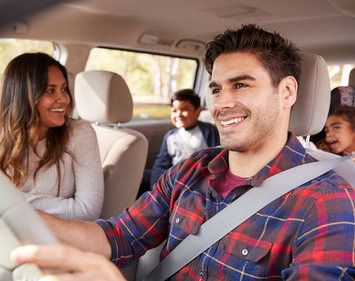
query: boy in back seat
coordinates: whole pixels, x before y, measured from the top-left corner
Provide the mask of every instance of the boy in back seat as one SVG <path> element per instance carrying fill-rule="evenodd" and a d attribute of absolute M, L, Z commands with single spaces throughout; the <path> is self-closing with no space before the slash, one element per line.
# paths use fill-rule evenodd
<path fill-rule="evenodd" d="M 200 97 L 191 89 L 184 89 L 174 93 L 171 99 L 171 119 L 172 123 L 176 128 L 170 130 L 165 134 L 160 151 L 155 161 L 152 169 L 150 182 L 152 187 L 163 173 L 168 169 L 179 162 L 188 158 L 192 153 L 205 148 L 219 145 L 219 136 L 217 128 L 212 124 L 204 122 L 198 120 L 200 113 L 202 109 L 200 105 Z"/>

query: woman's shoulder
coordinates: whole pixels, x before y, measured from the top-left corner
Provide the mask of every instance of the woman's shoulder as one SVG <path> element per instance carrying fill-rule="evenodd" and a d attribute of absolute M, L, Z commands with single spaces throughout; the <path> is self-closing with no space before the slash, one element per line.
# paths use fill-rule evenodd
<path fill-rule="evenodd" d="M 90 127 L 91 129 L 91 126 L 89 122 L 82 119 L 69 119 L 68 122 L 70 127 L 73 128 L 86 128 Z"/>
<path fill-rule="evenodd" d="M 74 138 L 85 138 L 89 135 L 95 135 L 94 129 L 92 127 L 90 123 L 84 120 L 80 119 L 69 119 L 69 125 L 71 129 L 71 137 Z"/>

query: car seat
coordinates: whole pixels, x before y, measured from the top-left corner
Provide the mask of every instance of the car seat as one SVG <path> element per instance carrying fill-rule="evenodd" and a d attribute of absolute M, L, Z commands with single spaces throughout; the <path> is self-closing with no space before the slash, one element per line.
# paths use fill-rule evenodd
<path fill-rule="evenodd" d="M 97 70 L 85 71 L 77 74 L 75 81 L 75 97 L 77 110 L 80 117 L 85 120 L 91 122 L 96 133 L 104 175 L 105 192 L 103 209 L 100 218 L 107 218 L 118 215 L 123 209 L 130 206 L 135 200 L 142 177 L 147 156 L 148 148 L 148 142 L 144 135 L 137 131 L 127 128 L 121 127 L 121 124 L 131 120 L 133 111 L 133 103 L 130 91 L 126 83 L 121 76 L 113 72 Z"/>

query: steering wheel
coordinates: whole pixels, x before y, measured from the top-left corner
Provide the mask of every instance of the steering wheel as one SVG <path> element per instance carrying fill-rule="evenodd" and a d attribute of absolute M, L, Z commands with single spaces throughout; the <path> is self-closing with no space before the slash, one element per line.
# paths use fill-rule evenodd
<path fill-rule="evenodd" d="M 9 259 L 10 252 L 15 248 L 21 245 L 28 244 L 58 244 L 59 242 L 47 227 L 37 213 L 25 200 L 22 193 L 15 188 L 4 174 L 0 173 L 0 259 L 0 281 L 19 280 L 24 281 L 28 280 L 35 281 L 41 276 L 41 270 L 34 265 L 30 265 L 26 264 L 16 267 Z"/>

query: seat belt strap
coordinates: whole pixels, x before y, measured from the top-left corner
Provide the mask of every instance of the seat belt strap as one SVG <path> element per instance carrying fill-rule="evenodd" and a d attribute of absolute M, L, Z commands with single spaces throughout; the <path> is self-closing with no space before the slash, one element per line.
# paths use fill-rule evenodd
<path fill-rule="evenodd" d="M 340 158 L 329 159 L 305 164 L 297 166 L 270 177 L 265 180 L 261 186 L 253 188 L 241 196 L 221 211 L 201 225 L 197 233 L 189 235 L 144 278 L 143 281 L 163 281 L 167 279 L 188 263 L 197 257 L 212 245 L 253 215 L 276 199 L 297 187 L 329 171 L 349 157 L 338 157 Z"/>

